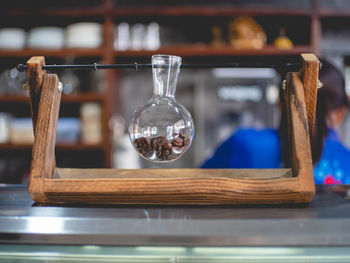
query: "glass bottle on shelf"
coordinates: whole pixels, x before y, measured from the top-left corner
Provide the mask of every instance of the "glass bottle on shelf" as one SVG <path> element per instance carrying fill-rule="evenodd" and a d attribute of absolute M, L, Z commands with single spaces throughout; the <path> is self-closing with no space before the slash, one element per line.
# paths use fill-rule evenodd
<path fill-rule="evenodd" d="M 290 38 L 286 36 L 286 29 L 283 27 L 281 27 L 279 31 L 279 35 L 274 41 L 274 45 L 276 48 L 283 49 L 289 49 L 293 48 L 293 43 Z"/>
<path fill-rule="evenodd" d="M 194 133 L 194 126 L 192 117 L 186 108 L 176 102 L 175 98 L 176 86 L 181 64 L 181 57 L 168 55 L 154 55 L 152 58 L 152 66 L 154 86 L 154 93 L 151 99 L 137 108 L 133 116 L 129 125 L 129 137 L 136 151 L 144 158 L 150 161 L 157 162 L 168 162 L 173 161 L 181 157 L 186 151 L 190 147 Z"/>

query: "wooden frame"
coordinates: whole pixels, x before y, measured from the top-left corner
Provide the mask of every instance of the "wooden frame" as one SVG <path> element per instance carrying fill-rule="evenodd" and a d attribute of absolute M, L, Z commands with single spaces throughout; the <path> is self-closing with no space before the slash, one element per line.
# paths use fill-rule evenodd
<path fill-rule="evenodd" d="M 303 54 L 301 73 L 288 73 L 285 94 L 285 105 L 288 116 L 288 125 L 292 154 L 292 168 L 286 169 L 140 169 L 136 170 L 114 169 L 73 169 L 56 167 L 54 153 L 57 122 L 61 95 L 59 89 L 59 81 L 56 74 L 48 74 L 40 67 L 46 63 L 44 57 L 33 57 L 27 62 L 28 68 L 28 82 L 30 87 L 31 103 L 31 109 L 35 138 L 33 147 L 30 178 L 28 188 L 29 193 L 32 199 L 40 203 L 89 203 L 112 204 L 190 204 L 201 205 L 224 204 L 261 204 L 302 203 L 309 202 L 315 193 L 310 142 L 310 130 L 312 134 L 315 113 L 318 72 L 318 60 L 313 54 Z"/>

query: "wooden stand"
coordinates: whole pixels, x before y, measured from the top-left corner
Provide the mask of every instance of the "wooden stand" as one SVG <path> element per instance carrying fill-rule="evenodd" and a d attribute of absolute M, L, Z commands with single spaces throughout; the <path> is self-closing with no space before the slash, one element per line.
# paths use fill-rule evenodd
<path fill-rule="evenodd" d="M 28 82 L 30 87 L 31 103 L 31 109 L 35 138 L 33 148 L 30 179 L 28 189 L 32 199 L 40 203 L 89 203 L 112 204 L 187 204 L 194 205 L 233 204 L 262 204 L 305 203 L 310 201 L 315 193 L 310 142 L 310 131 L 312 134 L 315 112 L 319 60 L 312 54 L 301 54 L 302 66 L 300 73 L 288 73 L 286 85 L 284 106 L 286 107 L 288 118 L 288 127 L 292 152 L 292 168 L 284 169 L 139 169 L 135 170 L 119 169 L 81 169 L 57 168 L 55 161 L 55 140 L 60 101 L 59 81 L 56 74 L 48 74 L 40 67 L 45 64 L 44 57 L 33 57 L 27 62 L 28 68 Z"/>

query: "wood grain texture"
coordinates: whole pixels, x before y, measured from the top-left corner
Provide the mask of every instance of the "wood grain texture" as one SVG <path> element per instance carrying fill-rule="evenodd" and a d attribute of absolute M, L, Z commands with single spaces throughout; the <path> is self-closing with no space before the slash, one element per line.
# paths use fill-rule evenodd
<path fill-rule="evenodd" d="M 51 178 L 55 167 L 55 157 L 54 152 L 56 136 L 56 132 L 59 109 L 61 94 L 58 90 L 58 85 L 59 83 L 57 75 L 51 74 L 46 74 L 43 78 L 42 86 L 36 126 L 35 132 L 35 136 L 32 153 L 31 171 L 29 181 L 28 189 L 29 193 L 34 200 L 39 199 L 47 200 L 43 192 L 43 178 Z"/>
<path fill-rule="evenodd" d="M 292 184 L 298 183 L 292 178 L 291 169 L 173 169 L 80 169 L 56 168 L 54 179 L 45 180 L 45 194 L 51 202 L 76 202 L 101 203 L 130 204 L 134 203 L 161 204 L 192 204 L 201 205 L 224 204 L 253 203 L 278 203 L 288 200 L 288 202 L 298 202 L 298 194 L 287 191 L 288 185 L 283 179 L 290 178 Z M 266 188 L 266 185 L 273 185 L 274 189 Z M 281 191 L 285 193 L 281 195 Z"/>
<path fill-rule="evenodd" d="M 288 116 L 289 129 L 291 141 L 292 157 L 292 166 L 293 174 L 299 178 L 300 182 L 300 186 L 303 191 L 306 191 L 313 196 L 315 192 L 315 188 L 314 184 L 312 159 L 309 135 L 308 123 L 306 115 L 306 109 L 303 84 L 298 73 L 295 72 L 287 74 L 287 84 L 285 102 L 287 108 Z"/>
<path fill-rule="evenodd" d="M 45 194 L 48 201 L 62 203 L 70 202 L 83 203 L 133 204 L 186 204 L 195 205 L 230 204 L 295 203 L 308 202 L 309 196 L 298 191 L 299 182 L 297 178 L 247 179 L 235 179 L 224 177 L 217 177 L 192 178 L 178 177 L 140 179 L 131 177 L 117 180 L 109 179 L 53 179 L 45 180 L 44 184 Z"/>
<path fill-rule="evenodd" d="M 213 177 L 236 178 L 241 178 L 245 179 L 248 178 L 261 179 L 284 178 L 288 178 L 292 177 L 292 172 L 290 168 L 284 169 L 88 169 L 66 168 L 56 168 L 56 169 L 52 178 L 55 179 L 128 179 L 132 178 L 145 179 L 184 178 L 204 178 Z"/>
<path fill-rule="evenodd" d="M 44 64 L 45 66 L 45 58 L 41 56 L 31 57 L 27 62 L 27 67 L 28 65 L 27 74 L 28 84 L 30 88 L 29 92 L 30 94 L 30 103 L 31 115 L 33 123 L 33 128 L 35 134 L 36 121 L 37 121 L 38 110 L 40 98 L 41 87 L 43 79 L 46 73 L 46 71 L 41 69 Z"/>
<path fill-rule="evenodd" d="M 317 57 L 313 54 L 302 54 L 301 57 L 302 68 L 301 69 L 301 77 L 303 81 L 304 92 L 305 100 L 306 111 L 309 129 L 309 133 L 311 142 L 312 142 L 313 138 L 316 110 L 317 94 L 317 85 L 319 73 L 319 61 Z"/>

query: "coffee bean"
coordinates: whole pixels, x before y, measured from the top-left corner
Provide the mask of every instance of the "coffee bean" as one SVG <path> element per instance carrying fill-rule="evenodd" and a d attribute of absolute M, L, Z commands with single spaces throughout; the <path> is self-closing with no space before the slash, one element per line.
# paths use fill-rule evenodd
<path fill-rule="evenodd" d="M 182 139 L 178 137 L 174 139 L 172 143 L 174 147 L 183 147 L 183 139 Z"/>
<path fill-rule="evenodd" d="M 148 138 L 142 137 L 141 139 L 143 148 L 147 151 L 150 151 L 150 145 L 151 147 L 150 143 L 150 139 Z"/>
<path fill-rule="evenodd" d="M 166 139 L 165 137 L 161 136 L 157 137 L 156 136 L 157 142 L 158 147 L 160 145 L 161 146 L 165 143 Z"/>
<path fill-rule="evenodd" d="M 142 137 L 135 139 L 133 143 L 137 151 L 146 158 L 149 157 L 155 153 L 158 159 L 167 160 L 171 160 L 177 158 L 178 154 L 174 154 L 173 147 L 184 148 L 179 150 L 184 151 L 190 143 L 190 139 L 183 133 L 174 134 L 174 139 L 169 140 L 164 136 L 160 136 L 153 138 Z"/>
<path fill-rule="evenodd" d="M 136 147 L 141 147 L 141 138 L 138 138 L 134 140 L 134 145 L 136 145 Z"/>
<path fill-rule="evenodd" d="M 162 152 L 157 152 L 157 157 L 160 158 L 162 157 Z"/>
<path fill-rule="evenodd" d="M 152 138 L 151 141 L 151 147 L 154 151 L 156 149 L 157 145 L 157 139 L 156 138 Z"/>
<path fill-rule="evenodd" d="M 184 134 L 180 132 L 179 135 L 180 138 L 185 139 L 186 138 L 185 134 Z"/>
<path fill-rule="evenodd" d="M 167 141 L 163 146 L 164 149 L 166 150 L 170 150 L 172 147 L 172 143 L 169 141 Z"/>

